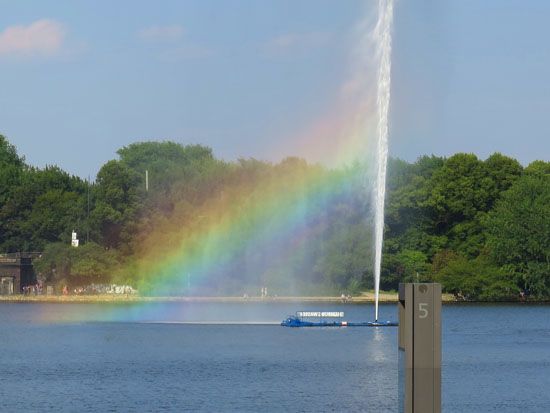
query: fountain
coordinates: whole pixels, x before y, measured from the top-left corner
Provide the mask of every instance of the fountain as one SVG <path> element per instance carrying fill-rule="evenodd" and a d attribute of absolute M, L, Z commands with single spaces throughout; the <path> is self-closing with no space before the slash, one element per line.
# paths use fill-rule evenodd
<path fill-rule="evenodd" d="M 380 279 L 384 223 L 384 212 L 386 181 L 386 172 L 388 152 L 388 119 L 391 87 L 391 60 L 393 9 L 393 0 L 379 0 L 378 9 L 378 20 L 373 35 L 377 46 L 378 70 L 377 104 L 378 112 L 377 142 L 376 149 L 376 180 L 374 193 L 375 239 L 374 284 L 375 290 L 375 323 L 378 319 Z"/>
<path fill-rule="evenodd" d="M 379 296 L 383 241 L 386 175 L 388 153 L 389 117 L 389 109 L 391 93 L 391 60 L 392 40 L 393 8 L 394 0 L 378 0 L 378 15 L 377 22 L 371 33 L 371 43 L 375 45 L 377 74 L 377 135 L 375 153 L 375 183 L 373 192 L 375 249 L 374 272 L 375 302 L 375 318 L 373 322 L 360 322 L 330 321 L 322 320 L 314 322 L 305 320 L 297 316 L 291 316 L 280 324 L 289 327 L 306 327 L 310 326 L 337 327 L 344 326 L 351 327 L 356 326 L 373 327 L 398 326 L 398 322 L 388 321 L 379 321 Z"/>

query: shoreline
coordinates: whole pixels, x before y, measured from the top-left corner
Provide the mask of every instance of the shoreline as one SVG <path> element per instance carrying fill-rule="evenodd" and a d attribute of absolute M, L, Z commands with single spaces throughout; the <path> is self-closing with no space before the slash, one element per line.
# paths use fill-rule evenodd
<path fill-rule="evenodd" d="M 47 303 L 126 303 L 185 302 L 224 303 L 281 303 L 306 302 L 355 304 L 374 303 L 374 297 L 369 295 L 363 295 L 355 297 L 343 302 L 340 296 L 289 296 L 263 297 L 255 296 L 246 298 L 234 296 L 149 296 L 100 294 L 98 295 L 42 295 L 36 296 L 20 295 L 0 296 L 0 302 Z M 380 294 L 379 303 L 397 303 L 397 293 L 393 294 Z"/>
<path fill-rule="evenodd" d="M 211 303 L 305 303 L 359 304 L 369 304 L 374 303 L 374 294 L 369 292 L 351 298 L 345 301 L 339 296 L 291 296 L 263 297 L 255 296 L 246 298 L 234 296 L 151 296 L 106 294 L 92 295 L 41 295 L 37 296 L 19 295 L 0 296 L 0 303 L 98 303 L 161 303 L 166 302 Z M 451 294 L 442 294 L 442 303 L 447 304 L 489 304 L 496 303 L 537 304 L 550 303 L 546 301 L 459 301 Z M 379 293 L 379 303 L 398 303 L 398 293 Z"/>

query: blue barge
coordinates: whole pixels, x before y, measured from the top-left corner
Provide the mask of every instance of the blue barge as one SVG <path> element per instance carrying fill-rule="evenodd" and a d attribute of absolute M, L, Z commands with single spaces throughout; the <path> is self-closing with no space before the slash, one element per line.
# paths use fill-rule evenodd
<path fill-rule="evenodd" d="M 388 321 L 351 322 L 337 320 L 325 320 L 324 317 L 337 318 L 344 318 L 344 312 L 297 312 L 296 315 L 289 316 L 281 322 L 281 326 L 288 327 L 381 327 L 398 326 L 398 322 Z M 317 321 L 306 320 L 305 318 L 311 318 L 314 317 L 320 319 Z"/>

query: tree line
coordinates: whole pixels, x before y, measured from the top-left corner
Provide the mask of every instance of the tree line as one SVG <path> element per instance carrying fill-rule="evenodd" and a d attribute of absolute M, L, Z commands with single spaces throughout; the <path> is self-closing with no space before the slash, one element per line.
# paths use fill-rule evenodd
<path fill-rule="evenodd" d="M 230 162 L 215 158 L 211 149 L 200 145 L 183 145 L 172 142 L 138 142 L 119 149 L 118 158 L 103 164 L 93 183 L 71 175 L 56 166 L 38 168 L 28 165 L 6 138 L 0 135 L 0 252 L 41 251 L 43 256 L 34 262 L 38 273 L 47 282 L 60 285 L 118 282 L 136 286 L 144 293 L 240 294 L 267 286 L 270 292 L 280 294 L 321 294 L 347 291 L 353 293 L 372 288 L 373 236 L 369 207 L 372 197 L 366 172 L 370 166 L 363 161 L 332 169 L 290 157 L 276 164 L 248 158 Z M 449 157 L 423 156 L 413 163 L 397 159 L 389 160 L 382 276 L 382 289 L 393 290 L 402 281 L 435 281 L 443 283 L 444 290 L 466 300 L 490 300 L 550 297 L 550 162 L 536 161 L 525 167 L 512 158 L 496 153 L 483 160 L 472 154 L 459 153 Z M 77 249 L 70 246 L 71 231 L 76 230 L 82 243 Z M 150 173 L 149 190 L 145 185 L 145 169 Z"/>

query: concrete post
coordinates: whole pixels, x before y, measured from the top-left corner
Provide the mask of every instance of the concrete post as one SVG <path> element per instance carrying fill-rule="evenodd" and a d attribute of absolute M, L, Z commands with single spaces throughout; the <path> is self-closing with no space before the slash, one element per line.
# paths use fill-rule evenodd
<path fill-rule="evenodd" d="M 400 283 L 399 288 L 399 300 L 398 304 L 399 318 L 398 344 L 399 350 L 399 392 L 400 412 L 409 413 L 441 413 L 441 285 L 436 283 Z"/>

